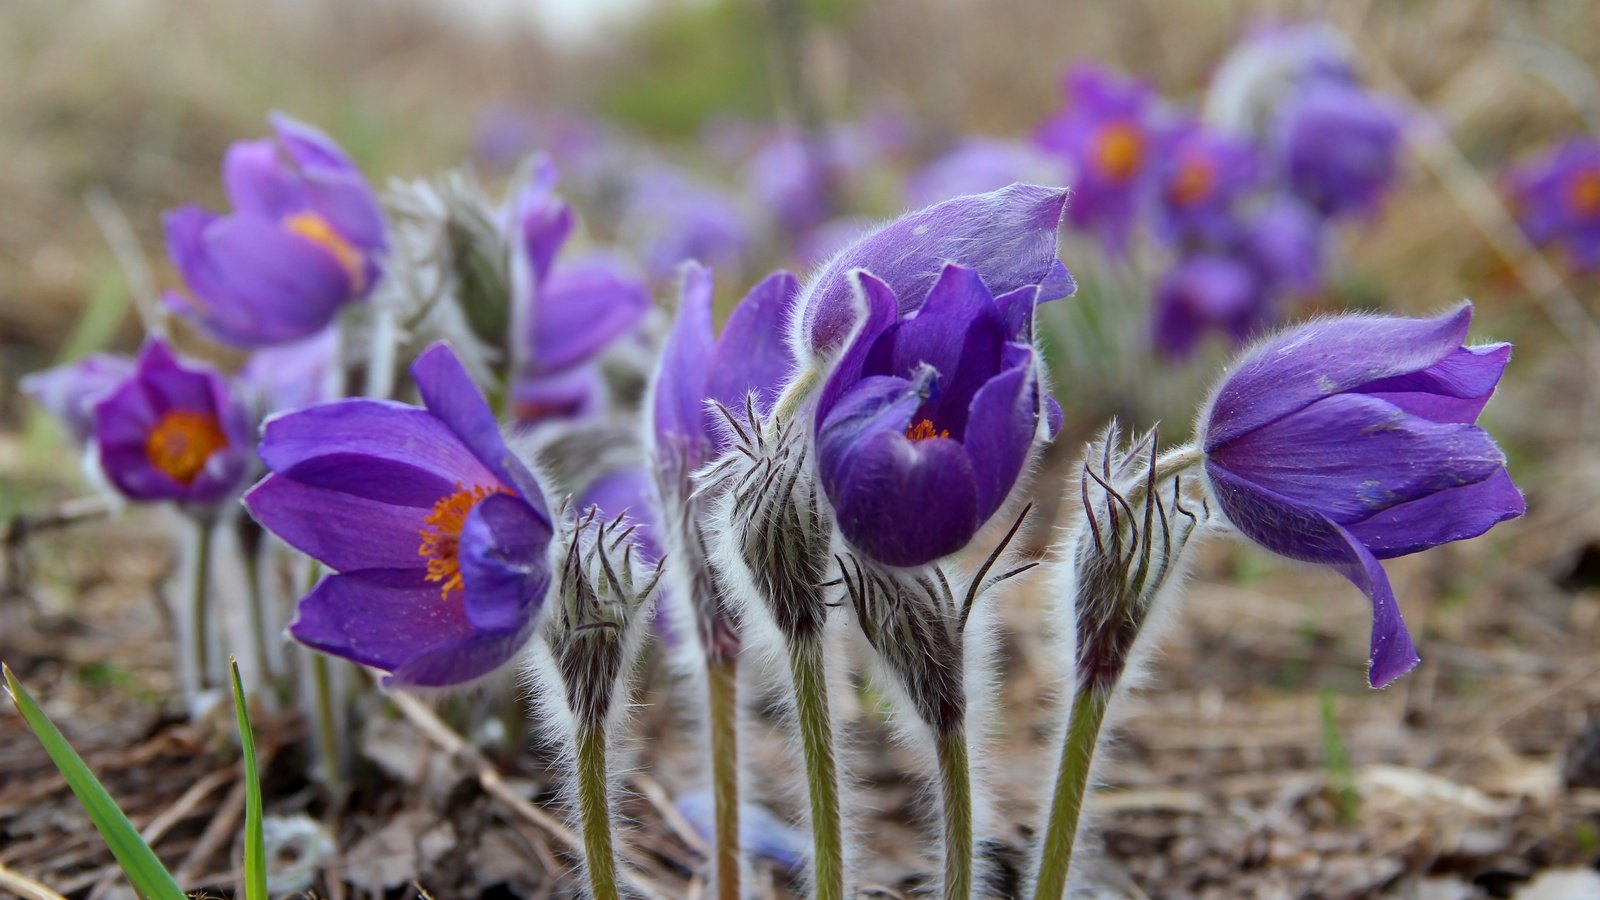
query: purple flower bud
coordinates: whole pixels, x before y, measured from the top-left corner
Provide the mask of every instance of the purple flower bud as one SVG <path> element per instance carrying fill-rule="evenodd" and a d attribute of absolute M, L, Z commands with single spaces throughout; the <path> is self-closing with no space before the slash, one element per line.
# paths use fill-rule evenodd
<path fill-rule="evenodd" d="M 251 460 L 250 421 L 244 406 L 234 395 L 228 381 L 208 367 L 179 360 L 165 341 L 152 337 L 141 350 L 133 373 L 94 407 L 94 438 L 102 470 L 111 484 L 131 500 L 149 502 L 172 501 L 193 508 L 214 507 L 229 499 L 240 486 Z"/>
<path fill-rule="evenodd" d="M 662 556 L 654 488 L 649 473 L 638 467 L 627 467 L 606 472 L 593 480 L 581 493 L 575 507 L 580 514 L 592 507 L 598 509 L 598 518 L 611 521 L 625 514 L 629 523 L 634 529 L 630 537 L 638 551 L 640 561 L 653 566 Z"/>
<path fill-rule="evenodd" d="M 1228 521 L 1248 538 L 1283 556 L 1333 566 L 1366 593 L 1373 606 L 1369 682 L 1379 688 L 1412 668 L 1419 661 L 1380 561 L 1481 534 L 1498 522 L 1524 514 L 1525 501 L 1508 476 L 1500 448 L 1474 421 L 1494 391 L 1512 351 L 1509 344 L 1465 346 L 1473 308 L 1467 304 L 1433 319 L 1347 315 L 1310 322 L 1263 341 L 1240 358 L 1204 409 L 1199 432 L 1207 488 Z"/>
<path fill-rule="evenodd" d="M 418 357 L 411 370 L 426 408 L 388 401 L 357 399 L 324 404 L 271 419 L 264 428 L 260 456 L 273 473 L 249 492 L 244 501 L 254 517 L 283 540 L 336 571 L 301 599 L 290 633 L 307 646 L 389 672 L 387 684 L 440 688 L 470 682 L 507 663 L 532 637 L 551 577 L 546 552 L 552 536 L 551 518 L 540 487 L 523 463 L 506 447 L 492 411 L 448 345 L 437 344 Z"/>
<path fill-rule="evenodd" d="M 1399 111 L 1354 84 L 1317 79 L 1299 91 L 1283 113 L 1280 138 L 1290 189 L 1324 215 L 1335 216 L 1350 213 L 1368 213 L 1375 210 L 1395 178 L 1402 136 Z"/>
<path fill-rule="evenodd" d="M 1156 165 L 1160 219 L 1163 233 L 1173 241 L 1227 239 L 1234 229 L 1234 211 L 1238 200 L 1256 184 L 1259 173 L 1254 147 L 1241 139 L 1191 121 L 1181 124 L 1166 140 L 1166 151 Z"/>
<path fill-rule="evenodd" d="M 1520 223 L 1532 242 L 1540 246 L 1559 246 L 1566 252 L 1572 265 L 1579 271 L 1592 271 L 1600 267 L 1600 142 L 1585 138 L 1577 138 L 1530 162 L 1510 167 L 1502 179 L 1503 189 Z"/>
<path fill-rule="evenodd" d="M 801 345 L 812 354 L 830 355 L 848 340 L 856 319 L 854 270 L 867 269 L 904 303 L 898 314 L 912 313 L 928 294 L 946 262 L 980 270 L 989 289 L 1002 296 L 1023 287 L 1037 287 L 1039 303 L 1072 295 L 1076 288 L 1071 276 L 1056 256 L 1058 230 L 1068 193 L 1067 189 L 1015 184 L 991 193 L 957 198 L 904 216 L 862 236 L 834 257 L 806 286 L 801 298 Z"/>
<path fill-rule="evenodd" d="M 267 346 L 306 337 L 328 326 L 343 305 L 368 294 L 381 275 L 380 258 L 388 247 L 383 216 L 375 196 L 355 164 L 326 135 L 279 113 L 271 116 L 277 139 L 238 142 L 229 149 L 222 172 L 232 211 L 224 216 L 194 205 L 167 212 L 165 222 L 169 252 L 191 295 L 168 293 L 166 302 L 224 342 L 243 347 Z"/>
<path fill-rule="evenodd" d="M 132 358 L 110 354 L 96 354 L 74 362 L 24 376 L 20 382 L 20 390 L 61 423 L 72 440 L 81 447 L 93 438 L 95 405 L 135 373 L 135 362 Z"/>
<path fill-rule="evenodd" d="M 901 314 L 901 302 L 889 285 L 867 272 L 855 272 L 856 285 L 869 314 L 823 388 L 816 413 L 817 468 L 844 537 L 867 557 L 890 566 L 920 566 L 962 549 L 1010 495 L 1038 435 L 1043 408 L 1031 338 L 1031 323 L 1038 287 L 1024 285 L 997 298 L 975 270 L 951 263 L 912 314 Z"/>

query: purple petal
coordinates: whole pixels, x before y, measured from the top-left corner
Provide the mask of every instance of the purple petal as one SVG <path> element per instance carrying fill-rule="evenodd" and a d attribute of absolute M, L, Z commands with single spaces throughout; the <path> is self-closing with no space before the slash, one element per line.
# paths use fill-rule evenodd
<path fill-rule="evenodd" d="M 852 272 L 850 278 L 855 290 L 854 303 L 857 313 L 858 324 L 848 347 L 834 366 L 818 402 L 816 421 L 820 423 L 827 415 L 840 396 L 859 381 L 869 354 L 877 338 L 896 321 L 899 315 L 898 302 L 893 290 L 885 283 L 867 271 Z"/>
<path fill-rule="evenodd" d="M 1372 606 L 1373 618 L 1370 638 L 1368 680 L 1371 687 L 1382 688 L 1417 665 L 1420 660 L 1385 572 L 1378 560 L 1357 540 L 1342 528 L 1334 527 L 1335 533 L 1344 538 L 1348 559 L 1334 567 L 1367 595 Z"/>
<path fill-rule="evenodd" d="M 538 613 L 551 579 L 546 554 L 552 533 L 550 522 L 520 499 L 506 494 L 493 494 L 478 502 L 469 514 L 460 534 L 459 553 L 467 616 L 478 629 L 505 631 L 520 630 Z"/>
<path fill-rule="evenodd" d="M 487 631 L 437 647 L 414 658 L 383 680 L 386 686 L 412 686 L 426 688 L 449 687 L 467 684 L 506 666 L 522 651 L 533 637 L 538 619 L 530 616 L 518 630 L 506 632 Z"/>
<path fill-rule="evenodd" d="M 19 383 L 20 391 L 62 423 L 74 442 L 82 444 L 89 440 L 94 431 L 94 406 L 134 374 L 136 364 L 131 358 L 110 354 L 95 354 L 74 362 L 24 376 Z"/>
<path fill-rule="evenodd" d="M 668 438 L 680 440 L 687 446 L 696 447 L 709 440 L 704 409 L 707 379 L 706 362 L 715 351 L 714 325 L 712 319 L 713 287 L 711 270 L 694 262 L 687 262 L 680 269 L 681 280 L 677 312 L 657 365 L 652 402 L 652 427 L 659 443 Z"/>
<path fill-rule="evenodd" d="M 223 178 L 229 202 L 236 211 L 255 215 L 279 221 L 306 208 L 306 197 L 302 184 L 296 175 L 285 166 L 276 143 L 270 139 L 235 142 L 224 157 Z"/>
<path fill-rule="evenodd" d="M 459 600 L 441 600 L 439 585 L 425 581 L 421 569 L 369 569 L 327 576 L 298 604 L 296 619 L 289 625 L 290 634 L 297 640 L 315 649 L 390 672 L 426 653 L 459 645 L 477 635 Z"/>
<path fill-rule="evenodd" d="M 1420 499 L 1391 507 L 1368 518 L 1346 526 L 1346 530 L 1381 560 L 1421 551 L 1438 545 L 1482 535 L 1498 522 L 1522 516 L 1526 511 L 1526 501 L 1505 470 L 1500 470 L 1481 482 L 1438 492 Z"/>
<path fill-rule="evenodd" d="M 555 259 L 575 227 L 576 218 L 572 208 L 553 191 L 559 177 L 555 164 L 542 154 L 535 158 L 529 179 L 519 194 L 515 204 L 517 229 L 521 237 L 521 251 L 530 267 L 535 286 L 542 283 L 551 273 Z"/>
<path fill-rule="evenodd" d="M 272 113 L 270 120 L 285 151 L 298 169 L 306 191 L 308 204 L 327 220 L 339 233 L 357 247 L 370 252 L 387 248 L 384 220 L 378 201 L 359 169 L 336 143 L 324 133 L 280 113 Z M 376 281 L 376 268 L 369 259 L 367 285 Z"/>
<path fill-rule="evenodd" d="M 419 553 L 427 510 L 414 506 L 391 505 L 346 492 L 313 487 L 282 475 L 270 475 L 245 495 L 243 503 L 261 525 L 295 548 L 337 571 L 379 568 L 424 570 L 426 561 Z"/>
<path fill-rule="evenodd" d="M 595 364 L 577 366 L 564 372 L 534 375 L 523 373 L 516 378 L 511 387 L 512 417 L 519 426 L 533 426 L 552 421 L 580 418 L 594 411 L 599 405 L 604 387 L 602 374 Z"/>
<path fill-rule="evenodd" d="M 603 518 L 612 519 L 624 514 L 636 527 L 633 539 L 641 558 L 647 563 L 654 563 L 662 557 L 655 485 L 651 476 L 644 468 L 628 467 L 609 472 L 594 480 L 584 491 L 575 506 L 580 512 L 595 507 Z"/>
<path fill-rule="evenodd" d="M 1461 347 L 1470 325 L 1472 304 L 1466 303 L 1447 313 L 1430 319 L 1349 315 L 1318 320 L 1284 331 L 1259 343 L 1240 357 L 1212 400 L 1202 421 L 1200 443 L 1207 452 L 1321 399 L 1383 379 L 1415 373 L 1436 365 Z"/>
<path fill-rule="evenodd" d="M 1493 393 L 1510 359 L 1512 348 L 1509 343 L 1460 348 L 1430 368 L 1418 372 L 1371 382 L 1358 388 L 1360 393 L 1382 398 L 1412 413 L 1436 422 L 1473 423 Z"/>
<path fill-rule="evenodd" d="M 650 297 L 647 288 L 609 258 L 598 256 L 584 261 L 559 267 L 545 281 L 539 289 L 530 318 L 531 365 L 539 372 L 558 371 L 586 360 L 635 326 L 649 309 Z"/>
<path fill-rule="evenodd" d="M 980 518 L 986 520 L 1002 505 L 1011 492 L 1026 462 L 1038 430 L 1039 399 L 1030 351 L 1028 362 L 1010 368 L 994 377 L 975 394 L 962 440 L 971 464 L 977 486 L 977 507 Z"/>
<path fill-rule="evenodd" d="M 742 406 L 747 392 L 757 391 L 759 408 L 763 412 L 769 410 L 779 391 L 794 369 L 794 359 L 787 340 L 787 331 L 799 294 L 798 280 L 790 272 L 777 271 L 764 278 L 735 307 L 725 324 L 710 360 L 705 394 L 731 407 Z"/>

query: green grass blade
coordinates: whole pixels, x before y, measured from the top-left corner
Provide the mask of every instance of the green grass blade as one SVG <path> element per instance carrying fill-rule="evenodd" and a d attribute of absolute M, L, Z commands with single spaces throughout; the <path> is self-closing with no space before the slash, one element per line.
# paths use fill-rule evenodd
<path fill-rule="evenodd" d="M 150 900 L 185 900 L 185 895 L 172 876 L 109 795 L 99 781 L 18 681 L 10 668 L 0 664 L 11 699 L 79 800 L 136 891 Z"/>
<path fill-rule="evenodd" d="M 254 738 L 237 661 L 230 659 L 236 718 L 241 744 L 246 784 L 244 871 L 244 893 L 246 900 L 269 900 L 267 884 L 266 857 L 263 822 L 263 803 Z"/>

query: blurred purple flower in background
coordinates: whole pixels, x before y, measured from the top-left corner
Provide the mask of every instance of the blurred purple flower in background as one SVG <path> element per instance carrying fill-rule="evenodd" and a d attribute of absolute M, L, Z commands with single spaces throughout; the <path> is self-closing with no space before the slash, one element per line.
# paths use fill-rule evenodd
<path fill-rule="evenodd" d="M 962 196 L 991 192 L 1015 183 L 1048 184 L 1065 182 L 1065 174 L 1059 161 L 1046 157 L 1026 142 L 979 136 L 964 139 L 913 175 L 906 185 L 906 203 L 911 208 L 918 208 Z"/>
<path fill-rule="evenodd" d="M 1397 108 L 1352 83 L 1321 79 L 1312 81 L 1292 97 L 1282 112 L 1279 139 L 1288 185 L 1293 192 L 1324 215 L 1369 214 L 1377 210 L 1396 177 L 1403 137 L 1403 121 Z"/>
<path fill-rule="evenodd" d="M 1332 566 L 1366 593 L 1373 605 L 1369 682 L 1379 688 L 1412 668 L 1419 660 L 1380 561 L 1481 534 L 1498 522 L 1524 514 L 1525 501 L 1506 473 L 1504 456 L 1491 437 L 1474 423 L 1495 389 L 1512 352 L 1509 344 L 1465 345 L 1473 308 L 1465 304 L 1431 320 L 1352 314 L 1313 321 L 1267 339 L 1243 356 L 1220 384 L 1201 417 L 1199 437 L 1208 489 L 1229 522 L 1246 536 L 1279 555 Z"/>
<path fill-rule="evenodd" d="M 1123 254 L 1141 205 L 1150 190 L 1155 161 L 1164 153 L 1155 124 L 1155 94 L 1144 81 L 1122 79 L 1101 68 L 1087 63 L 1074 66 L 1065 77 L 1066 107 L 1039 126 L 1035 133 L 1035 143 L 1045 152 L 1062 157 L 1071 164 L 1070 183 L 1073 192 L 1067 218 L 1074 227 L 1096 233 L 1111 253 Z"/>
<path fill-rule="evenodd" d="M 609 520 L 624 515 L 634 527 L 631 538 L 643 563 L 654 565 L 662 556 L 659 515 L 656 506 L 654 488 L 650 474 L 641 467 L 624 467 L 605 472 L 590 482 L 578 497 L 574 508 L 581 514 L 592 507 L 598 509 L 600 518 Z"/>
<path fill-rule="evenodd" d="M 1530 241 L 1541 247 L 1556 246 L 1565 252 L 1571 265 L 1579 271 L 1592 271 L 1600 267 L 1600 143 L 1591 138 L 1575 138 L 1530 161 L 1508 167 L 1502 179 L 1502 189 Z"/>
<path fill-rule="evenodd" d="M 1325 221 L 1301 201 L 1286 195 L 1277 195 L 1268 200 L 1244 221 L 1239 237 L 1240 251 L 1251 260 L 1273 291 L 1305 294 L 1317 291 L 1321 281 L 1325 234 Z"/>
<path fill-rule="evenodd" d="M 290 634 L 310 647 L 389 672 L 388 684 L 439 688 L 471 682 L 508 662 L 531 639 L 550 578 L 546 553 L 553 529 L 543 492 L 525 465 L 506 447 L 492 411 L 449 347 L 439 343 L 419 356 L 411 370 L 426 407 L 422 409 L 392 401 L 355 399 L 319 405 L 270 419 L 263 432 L 260 455 L 272 473 L 246 495 L 245 503 L 257 521 L 291 545 L 335 570 L 300 601 Z"/>
<path fill-rule="evenodd" d="M 228 380 L 209 367 L 180 360 L 162 339 L 150 338 L 140 352 L 133 373 L 94 406 L 94 440 L 101 468 L 109 482 L 128 499 L 145 502 L 173 501 L 196 512 L 220 506 L 240 489 L 252 459 L 251 421 L 244 404 L 237 399 Z"/>
<path fill-rule="evenodd" d="M 76 361 L 24 376 L 19 383 L 19 389 L 62 425 L 73 442 L 80 446 L 88 444 L 94 432 L 94 409 L 97 403 L 135 373 L 135 362 L 132 358 L 114 354 L 95 354 Z"/>
<path fill-rule="evenodd" d="M 239 387 L 260 414 L 288 411 L 336 399 L 340 381 L 339 337 L 337 328 L 329 328 L 316 335 L 297 342 L 262 349 L 253 352 L 238 374 Z"/>
<path fill-rule="evenodd" d="M 1221 240 L 1229 237 L 1236 226 L 1236 208 L 1240 199 L 1256 186 L 1260 172 L 1254 147 L 1242 139 L 1204 126 L 1194 121 L 1185 121 L 1171 131 L 1163 143 L 1164 153 L 1156 163 L 1158 224 L 1162 234 L 1170 240 L 1181 243 L 1192 240 Z"/>
<path fill-rule="evenodd" d="M 874 561 L 893 566 L 919 566 L 961 550 L 1010 495 L 1037 437 L 1044 409 L 1032 340 L 1032 318 L 1040 289 L 1028 284 L 996 297 L 974 269 L 947 264 L 921 304 L 904 316 L 893 288 L 864 270 L 851 274 L 869 312 L 823 389 L 816 413 L 817 467 L 844 538 Z"/>
<path fill-rule="evenodd" d="M 777 128 L 757 149 L 746 166 L 745 177 L 749 193 L 774 220 L 780 232 L 791 236 L 803 234 L 832 217 L 841 207 L 841 196 L 855 175 L 869 164 L 871 154 L 858 134 L 848 128 L 834 127 L 817 134 L 809 134 L 793 128 Z"/>
<path fill-rule="evenodd" d="M 633 177 L 627 194 L 621 226 L 623 242 L 638 252 L 652 280 L 661 281 L 673 276 L 680 264 L 690 259 L 715 267 L 742 268 L 751 255 L 754 243 L 750 218 L 736 197 L 723 189 L 695 179 L 677 168 L 663 164 L 651 164 Z"/>
<path fill-rule="evenodd" d="M 346 303 L 367 295 L 381 276 L 381 258 L 387 247 L 386 228 L 378 201 L 355 165 L 328 136 L 283 114 L 271 116 L 276 138 L 234 143 L 224 160 L 223 179 L 232 211 L 224 216 L 194 205 L 171 211 L 164 217 L 169 253 L 190 294 L 168 293 L 165 301 L 223 342 L 243 347 L 259 347 L 305 338 L 328 326 Z"/>
<path fill-rule="evenodd" d="M 1153 342 L 1156 350 L 1166 357 L 1179 359 L 1187 357 L 1207 331 L 1218 330 L 1231 335 L 1235 341 L 1243 341 L 1268 318 L 1267 287 L 1254 268 L 1242 260 L 1221 254 L 1201 253 L 1180 259 L 1156 287 L 1154 302 Z"/>

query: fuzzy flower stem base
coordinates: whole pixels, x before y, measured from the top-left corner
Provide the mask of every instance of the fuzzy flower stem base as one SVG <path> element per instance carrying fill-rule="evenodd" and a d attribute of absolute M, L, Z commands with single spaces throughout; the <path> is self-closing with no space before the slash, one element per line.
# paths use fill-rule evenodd
<path fill-rule="evenodd" d="M 814 847 L 813 891 L 817 900 L 844 900 L 841 812 L 824 662 L 824 647 L 820 637 L 790 639 L 789 655 L 809 793 Z"/>
<path fill-rule="evenodd" d="M 718 900 L 739 900 L 741 875 L 737 714 L 737 663 L 731 659 L 710 660 L 707 667 L 710 721 L 710 744 L 714 807 L 715 890 Z"/>
<path fill-rule="evenodd" d="M 1074 694 L 1069 722 L 1061 754 L 1047 828 L 1041 850 L 1039 872 L 1034 891 L 1034 900 L 1058 900 L 1065 895 L 1074 843 L 1087 788 L 1092 761 L 1114 685 L 1100 687 L 1084 687 Z"/>
<path fill-rule="evenodd" d="M 592 895 L 597 900 L 617 900 L 619 893 L 610 819 L 606 757 L 606 740 L 603 728 L 580 724 L 576 736 L 576 762 L 579 812 L 582 826 L 585 863 Z"/>
<path fill-rule="evenodd" d="M 213 523 L 204 516 L 195 519 L 195 540 L 190 600 L 190 650 L 197 692 L 204 692 L 210 688 L 208 643 L 209 593 L 213 544 Z"/>
<path fill-rule="evenodd" d="M 943 897 L 947 900 L 965 900 L 973 896 L 973 864 L 974 838 L 971 777 L 967 741 L 964 728 L 958 727 L 938 736 L 936 748 L 940 778 L 944 835 L 945 865 Z"/>

